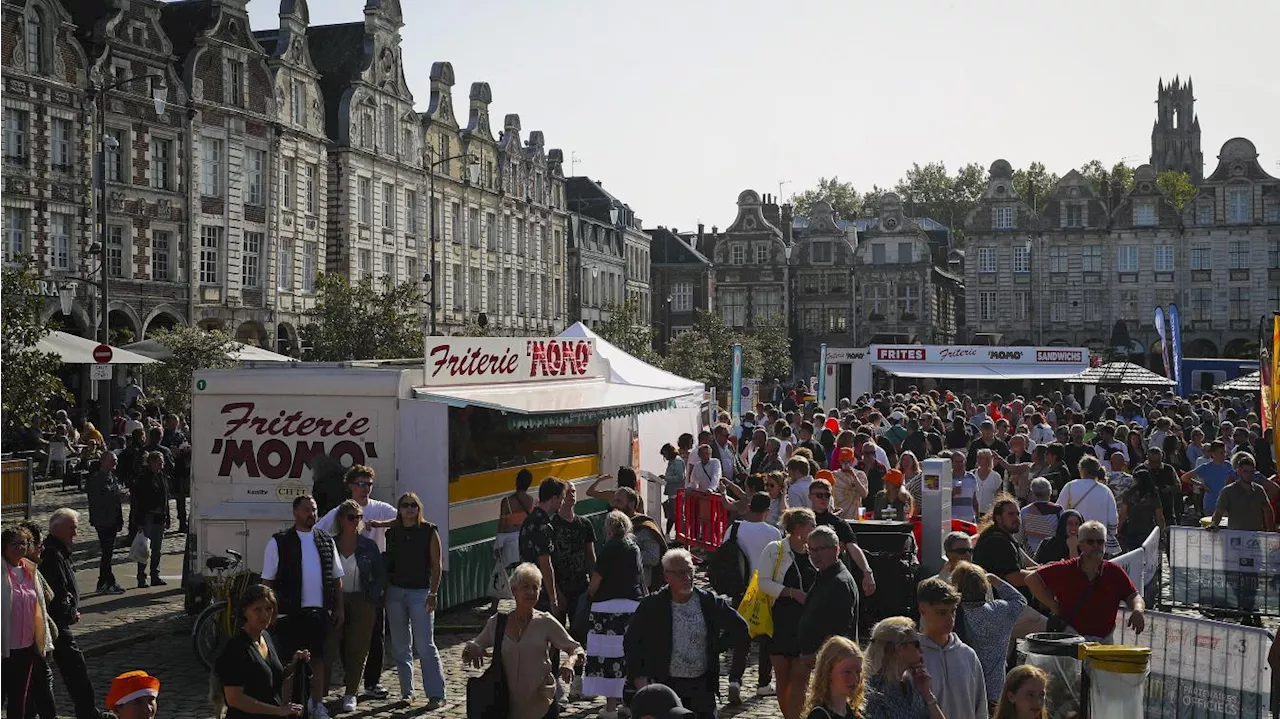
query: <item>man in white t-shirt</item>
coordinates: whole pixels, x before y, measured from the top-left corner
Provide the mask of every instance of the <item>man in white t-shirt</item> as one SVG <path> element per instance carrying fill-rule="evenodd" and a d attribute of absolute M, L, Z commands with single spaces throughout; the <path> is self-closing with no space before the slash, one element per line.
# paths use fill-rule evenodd
<path fill-rule="evenodd" d="M 976 501 L 976 514 L 980 517 L 991 512 L 996 496 L 1003 490 L 1003 479 L 999 473 L 994 470 L 994 453 L 989 449 L 983 448 L 977 450 L 976 466 L 973 473 L 975 479 Z"/>
<path fill-rule="evenodd" d="M 712 449 L 710 445 L 703 444 L 698 447 L 697 457 L 689 463 L 689 469 L 688 488 L 706 492 L 716 492 L 719 488 L 722 475 L 722 468 L 720 460 L 712 456 Z"/>
<path fill-rule="evenodd" d="M 812 508 L 808 490 L 813 478 L 810 473 L 811 465 L 802 455 L 788 459 L 786 466 L 789 477 L 787 493 L 787 507 L 799 507 Z"/>
<path fill-rule="evenodd" d="M 364 526 L 361 534 L 375 542 L 380 552 L 386 552 L 385 540 L 386 529 L 371 527 L 370 522 L 396 519 L 399 511 L 390 504 L 370 497 L 375 485 L 375 472 L 372 467 L 364 465 L 354 465 L 344 474 L 348 495 L 362 507 Z M 380 682 L 383 666 L 385 623 L 384 606 L 380 603 L 376 610 L 369 653 L 363 672 L 365 694 L 375 698 L 385 698 L 388 692 Z M 337 534 L 338 507 L 334 507 L 317 522 L 316 527 L 333 536 Z"/>
<path fill-rule="evenodd" d="M 328 712 L 320 699 L 326 695 L 324 663 L 324 650 L 327 632 L 339 630 L 343 623 L 342 566 L 334 540 L 324 530 L 316 530 L 317 508 L 314 498 L 303 494 L 293 501 L 294 525 L 274 535 L 268 540 L 264 554 L 262 580 L 276 591 L 279 616 L 280 638 L 286 648 L 280 655 L 288 660 L 298 650 L 309 650 L 311 655 L 310 666 L 313 672 L 311 717 L 328 719 Z"/>

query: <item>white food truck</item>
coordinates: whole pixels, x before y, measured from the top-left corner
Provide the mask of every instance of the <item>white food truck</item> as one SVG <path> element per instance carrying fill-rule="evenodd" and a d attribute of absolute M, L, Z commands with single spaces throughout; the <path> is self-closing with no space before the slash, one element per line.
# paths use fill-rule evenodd
<path fill-rule="evenodd" d="M 640 362 L 601 341 L 630 376 L 622 376 L 598 350 L 596 337 L 490 338 L 427 337 L 424 362 L 293 363 L 196 372 L 193 389 L 191 522 L 184 573 L 189 608 L 201 603 L 207 559 L 238 551 L 252 571 L 260 571 L 265 544 L 271 535 L 292 523 L 292 499 L 312 492 L 316 457 L 330 457 L 344 468 L 359 462 L 376 471 L 374 498 L 393 503 L 401 493 L 413 491 L 423 500 L 425 518 L 439 526 L 446 555 L 440 605 L 449 606 L 485 597 L 494 564 L 492 549 L 501 498 L 514 490 L 516 472 L 529 469 L 535 486 L 548 476 L 583 482 L 623 465 L 655 467 L 660 439 L 673 442 L 679 432 L 696 430 L 701 387 Z M 577 508 L 584 517 L 604 511 L 604 502 L 582 499 Z M 648 506 L 660 505 L 660 487 L 645 487 Z M 639 454 L 642 434 L 648 438 L 643 463 Z"/>

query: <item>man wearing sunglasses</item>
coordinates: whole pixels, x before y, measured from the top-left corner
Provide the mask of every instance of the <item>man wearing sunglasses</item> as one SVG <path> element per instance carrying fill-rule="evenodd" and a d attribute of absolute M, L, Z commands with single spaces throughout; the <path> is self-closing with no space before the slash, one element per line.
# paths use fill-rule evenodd
<path fill-rule="evenodd" d="M 1107 535 L 1106 527 L 1097 521 L 1088 521 L 1081 525 L 1078 532 L 1080 552 L 1078 557 L 1045 565 L 1027 576 L 1026 584 L 1036 598 L 1051 611 L 1057 621 L 1092 641 L 1105 642 L 1116 627 L 1116 607 L 1123 602 L 1131 611 L 1128 625 L 1140 634 L 1145 626 L 1145 602 L 1123 568 L 1103 558 Z"/>
<path fill-rule="evenodd" d="M 954 531 L 947 535 L 944 541 L 944 553 L 945 563 L 936 576 L 944 581 L 950 582 L 952 572 L 959 563 L 965 561 L 970 561 L 973 554 L 972 539 L 966 532 Z"/>
<path fill-rule="evenodd" d="M 375 472 L 372 467 L 356 464 L 347 470 L 344 478 L 348 496 L 362 507 L 364 523 L 361 535 L 374 541 L 380 553 L 386 551 L 386 527 L 375 527 L 372 523 L 394 520 L 398 517 L 398 511 L 393 505 L 370 497 L 375 485 Z M 384 607 L 380 602 L 374 621 L 372 641 L 364 672 L 365 695 L 374 698 L 386 698 L 388 691 L 380 682 L 383 666 L 385 623 Z M 316 526 L 331 536 L 338 536 L 337 526 L 339 507 L 334 507 L 317 522 Z"/>

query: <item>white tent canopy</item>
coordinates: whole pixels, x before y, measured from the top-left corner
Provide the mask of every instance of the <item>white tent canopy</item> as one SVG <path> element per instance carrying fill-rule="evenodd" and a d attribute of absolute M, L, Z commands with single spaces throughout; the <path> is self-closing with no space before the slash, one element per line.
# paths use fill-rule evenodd
<path fill-rule="evenodd" d="M 293 362 L 294 358 L 254 346 L 232 341 L 226 354 L 227 358 L 238 361 L 254 361 Z M 166 360 L 172 357 L 172 351 L 156 339 L 148 339 L 125 346 L 126 349 L 156 360 Z"/>
<path fill-rule="evenodd" d="M 653 366 L 633 356 L 602 338 L 580 322 L 576 322 L 561 333 L 558 337 L 588 339 L 594 340 L 596 352 L 610 363 L 610 381 L 636 386 L 655 387 L 701 394 L 704 390 L 702 383 L 682 377 Z"/>
<path fill-rule="evenodd" d="M 93 355 L 94 349 L 99 346 L 99 342 L 59 331 L 52 331 L 37 342 L 36 349 L 42 352 L 57 355 L 64 364 L 98 364 Z M 151 364 L 157 360 L 125 349 L 112 347 L 113 353 L 109 364 Z"/>
<path fill-rule="evenodd" d="M 1176 383 L 1164 376 L 1135 364 L 1127 362 L 1110 362 L 1087 370 L 1074 377 L 1064 380 L 1071 383 L 1101 385 L 1151 386 L 1172 386 Z"/>

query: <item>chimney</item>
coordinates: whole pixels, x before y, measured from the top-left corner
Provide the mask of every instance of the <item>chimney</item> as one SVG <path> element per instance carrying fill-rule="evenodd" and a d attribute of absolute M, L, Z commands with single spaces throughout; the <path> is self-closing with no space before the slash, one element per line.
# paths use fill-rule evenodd
<path fill-rule="evenodd" d="M 765 194 L 762 208 L 762 212 L 766 220 L 775 226 L 782 225 L 782 220 L 779 208 L 776 203 L 774 196 Z"/>
<path fill-rule="evenodd" d="M 700 222 L 697 225 L 697 232 L 696 236 L 698 245 L 701 246 L 703 242 L 705 234 L 704 224 Z"/>
<path fill-rule="evenodd" d="M 1110 187 L 1111 201 L 1111 205 L 1110 209 L 1113 213 L 1118 208 L 1123 200 L 1124 192 L 1124 187 L 1122 182 L 1118 176 L 1112 178 Z"/>
<path fill-rule="evenodd" d="M 782 231 L 785 239 L 788 244 L 792 243 L 793 235 L 793 209 L 790 203 L 782 205 L 781 210 Z"/>

